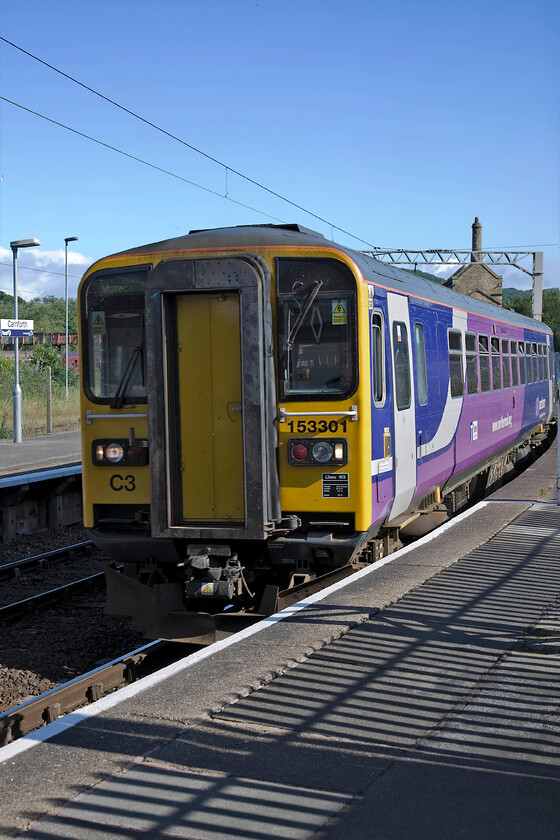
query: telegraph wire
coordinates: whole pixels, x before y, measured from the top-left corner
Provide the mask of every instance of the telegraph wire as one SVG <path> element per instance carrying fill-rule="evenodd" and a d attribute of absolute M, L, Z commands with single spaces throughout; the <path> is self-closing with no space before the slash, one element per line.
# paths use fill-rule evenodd
<path fill-rule="evenodd" d="M 375 246 L 359 237 L 327 220 L 269 188 L 259 182 L 244 174 L 191 144 L 179 137 L 106 96 L 98 91 L 66 73 L 4 37 L 0 35 L 0 40 L 11 46 L 72 82 L 140 121 L 170 138 L 178 142 L 226 170 L 226 180 L 228 171 L 297 209 L 338 231 L 347 235 L 360 242 L 374 249 L 378 249 L 379 246 Z M 226 186 L 226 195 L 214 193 L 220 197 L 229 199 Z M 262 214 L 277 221 L 281 221 L 265 213 Z M 202 189 L 207 189 L 199 185 L 194 184 Z M 248 207 L 245 204 L 240 206 Z M 194 182 L 186 181 L 191 184 Z M 211 189 L 206 191 L 213 192 Z M 253 210 L 256 208 L 247 208 Z"/>
<path fill-rule="evenodd" d="M 177 174 L 149 162 L 132 154 L 104 142 L 26 107 L 3 96 L 0 96 L 0 100 L 4 101 L 16 107 L 86 139 L 149 167 L 221 198 L 225 198 L 235 204 L 244 208 L 265 216 L 282 224 L 282 220 L 277 218 L 258 209 L 217 192 Z"/>
<path fill-rule="evenodd" d="M 66 276 L 65 272 L 61 272 L 42 268 L 39 268 L 22 265 L 18 262 L 18 271 L 23 270 L 38 272 L 61 276 Z M 9 262 L 0 261 L 0 265 L 3 266 L 12 268 L 13 263 Z M 83 275 L 75 275 L 68 273 L 68 277 L 71 278 L 80 280 Z"/>

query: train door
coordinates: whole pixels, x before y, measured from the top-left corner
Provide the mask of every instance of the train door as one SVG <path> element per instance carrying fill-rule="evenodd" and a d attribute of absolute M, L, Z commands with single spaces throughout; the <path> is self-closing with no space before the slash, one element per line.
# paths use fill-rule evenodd
<path fill-rule="evenodd" d="M 270 308 L 270 272 L 257 259 L 247 258 L 180 259 L 164 261 L 154 268 L 148 280 L 146 299 L 148 353 L 152 536 L 157 537 L 178 537 L 207 540 L 265 539 L 280 517 L 274 418 L 276 414 Z"/>
<path fill-rule="evenodd" d="M 181 454 L 181 513 L 183 522 L 203 521 L 244 522 L 244 480 L 241 405 L 241 358 L 239 293 L 212 292 L 207 294 L 180 295 L 175 299 L 177 332 L 177 368 L 180 448 Z"/>
<path fill-rule="evenodd" d="M 388 520 L 392 520 L 407 510 L 412 500 L 416 486 L 416 433 L 414 379 L 412 375 L 412 344 L 408 300 L 405 296 L 388 292 L 387 296 L 393 379 L 394 453 L 394 499 Z"/>

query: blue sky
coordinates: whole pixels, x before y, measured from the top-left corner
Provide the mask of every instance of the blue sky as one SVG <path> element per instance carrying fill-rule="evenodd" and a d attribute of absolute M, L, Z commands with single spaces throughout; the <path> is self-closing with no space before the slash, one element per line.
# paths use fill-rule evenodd
<path fill-rule="evenodd" d="M 293 220 L 351 247 L 470 248 L 471 224 L 477 215 L 483 224 L 483 247 L 545 251 L 545 286 L 559 286 L 560 198 L 560 0 L 219 0 L 0 0 L 0 35 L 326 221 L 304 213 L 149 127 L 6 44 L 0 41 L 0 95 L 214 192 L 208 192 L 110 150 L 0 101 L 0 289 L 12 292 L 10 240 L 38 237 L 42 248 L 20 252 L 18 277 L 21 296 L 64 295 L 64 237 L 79 236 L 69 249 L 70 296 L 88 264 L 107 254 L 199 228 Z M 529 288 L 529 276 L 500 268 L 505 284 Z"/>

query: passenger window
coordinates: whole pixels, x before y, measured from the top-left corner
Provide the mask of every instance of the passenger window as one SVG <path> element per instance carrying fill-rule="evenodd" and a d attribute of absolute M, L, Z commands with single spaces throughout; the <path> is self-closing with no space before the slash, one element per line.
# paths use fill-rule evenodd
<path fill-rule="evenodd" d="M 539 378 L 541 381 L 545 378 L 544 375 L 543 349 L 543 347 L 540 343 L 538 346 L 538 358 L 539 374 Z"/>
<path fill-rule="evenodd" d="M 525 350 L 525 346 L 523 341 L 518 341 L 519 357 L 519 362 L 520 384 L 525 386 L 526 380 L 526 373 Z"/>
<path fill-rule="evenodd" d="M 382 314 L 375 311 L 372 315 L 372 335 L 371 339 L 372 343 L 372 390 L 374 403 L 379 406 L 383 404 L 385 400 L 385 379 L 384 375 L 385 367 L 384 352 L 383 329 L 383 319 Z"/>
<path fill-rule="evenodd" d="M 427 386 L 427 376 L 425 346 L 424 331 L 422 323 L 416 322 L 414 326 L 415 358 L 416 356 L 416 388 L 419 406 L 426 405 L 428 401 Z"/>
<path fill-rule="evenodd" d="M 489 347 L 489 340 L 487 336 L 483 335 L 478 336 L 480 371 L 481 392 L 486 392 L 490 391 L 490 370 Z"/>
<path fill-rule="evenodd" d="M 525 345 L 526 361 L 526 378 L 527 384 L 533 383 L 533 371 L 531 349 L 531 343 L 526 341 Z"/>
<path fill-rule="evenodd" d="M 464 392 L 463 360 L 462 353 L 462 337 L 460 332 L 454 331 L 449 331 L 448 335 L 449 357 L 450 383 L 452 397 L 458 397 L 463 396 Z"/>
<path fill-rule="evenodd" d="M 539 375 L 538 372 L 538 362 L 537 349 L 537 345 L 534 341 L 532 344 L 532 349 L 533 371 L 533 382 L 538 382 Z"/>
<path fill-rule="evenodd" d="M 393 335 L 393 352 L 396 401 L 398 410 L 403 410 L 410 407 L 411 403 L 411 395 L 410 362 L 409 357 L 407 328 L 405 324 L 401 322 L 394 322 L 392 331 Z"/>
<path fill-rule="evenodd" d="M 518 357 L 517 353 L 518 347 L 517 341 L 513 340 L 511 342 L 511 362 L 512 384 L 515 388 L 519 383 L 519 378 Z"/>
<path fill-rule="evenodd" d="M 473 334 L 466 334 L 465 337 L 466 361 L 467 371 L 467 394 L 474 394 L 478 392 L 478 363 L 476 349 L 476 336 Z"/>
<path fill-rule="evenodd" d="M 503 387 L 506 388 L 510 387 L 511 383 L 511 369 L 509 351 L 509 340 L 503 338 L 502 343 L 502 367 L 503 383 Z"/>
<path fill-rule="evenodd" d="M 493 390 L 497 390 L 501 389 L 501 371 L 500 348 L 500 342 L 499 338 L 492 337 L 491 340 L 492 368 L 492 386 Z"/>

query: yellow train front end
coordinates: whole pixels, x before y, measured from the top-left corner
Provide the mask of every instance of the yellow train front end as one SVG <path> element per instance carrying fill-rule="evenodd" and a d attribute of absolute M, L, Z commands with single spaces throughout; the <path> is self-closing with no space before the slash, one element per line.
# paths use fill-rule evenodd
<path fill-rule="evenodd" d="M 133 616 L 147 636 L 209 643 L 266 610 L 263 594 L 288 586 L 297 574 L 312 577 L 348 563 L 362 550 L 372 526 L 370 370 L 368 290 L 350 256 L 321 238 L 292 228 L 241 228 L 202 232 L 109 257 L 94 265 L 84 277 L 80 291 L 84 521 L 93 538 L 118 568 L 108 569 L 108 612 Z"/>

